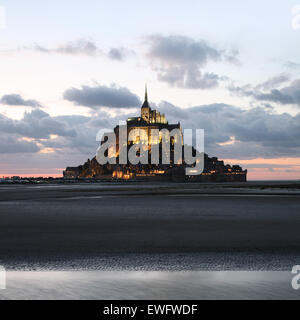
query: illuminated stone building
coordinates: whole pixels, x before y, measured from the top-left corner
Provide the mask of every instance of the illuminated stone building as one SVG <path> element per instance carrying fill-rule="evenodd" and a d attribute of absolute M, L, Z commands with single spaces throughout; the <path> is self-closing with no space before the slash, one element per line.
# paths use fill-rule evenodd
<path fill-rule="evenodd" d="M 139 164 L 135 165 L 129 164 L 123 165 L 118 162 L 119 157 L 120 143 L 122 143 L 119 138 L 122 127 L 119 125 L 114 128 L 114 133 L 116 137 L 116 149 L 112 156 L 116 156 L 117 161 L 112 174 L 113 178 L 122 179 L 140 179 L 152 177 L 150 179 L 169 179 L 169 175 L 172 170 L 174 176 L 179 170 L 183 171 L 184 170 L 174 163 L 174 157 L 173 148 L 175 143 L 183 144 L 183 135 L 181 126 L 179 121 L 177 124 L 169 124 L 164 114 L 162 114 L 158 111 L 151 108 L 148 101 L 148 96 L 147 89 L 146 87 L 145 96 L 145 100 L 141 108 L 141 112 L 139 117 L 127 118 L 126 125 L 122 126 L 127 129 L 127 137 L 126 141 L 123 141 L 123 147 L 129 148 L 137 143 L 142 146 L 143 150 L 147 150 L 148 154 L 148 165 L 143 165 Z M 162 154 L 163 150 L 161 144 L 163 139 L 170 144 L 170 163 L 166 165 L 162 165 Z M 159 146 L 159 163 L 155 165 L 151 163 L 152 150 L 150 146 L 157 145 Z M 156 131 L 157 135 L 152 134 Z"/>
<path fill-rule="evenodd" d="M 121 180 L 165 181 L 196 181 L 200 182 L 225 181 L 246 181 L 247 170 L 243 170 L 240 166 L 234 165 L 235 166 L 226 165 L 215 157 L 210 158 L 207 154 L 204 154 L 204 169 L 201 175 L 189 176 L 185 174 L 187 166 L 183 160 L 179 163 L 175 163 L 174 158 L 174 147 L 175 143 L 183 147 L 183 135 L 180 122 L 173 124 L 169 124 L 165 116 L 158 111 L 151 108 L 148 101 L 147 87 L 145 94 L 145 100 L 141 108 L 140 116 L 127 119 L 126 125 L 119 125 L 114 128 L 114 135 L 116 138 L 116 143 L 111 153 L 109 149 L 107 153 L 116 159 L 116 163 L 100 165 L 95 158 L 87 161 L 84 165 L 77 167 L 68 167 L 64 172 L 64 178 L 91 178 Z M 128 162 L 121 164 L 119 160 L 121 145 L 128 151 L 134 145 L 139 145 L 143 150 L 147 150 L 148 158 L 147 164 L 131 164 Z M 162 161 L 163 156 L 162 139 L 170 143 L 169 164 L 163 164 Z M 151 159 L 152 149 L 155 144 L 159 149 L 159 159 L 158 163 L 152 164 Z M 125 128 L 127 132 L 126 140 L 121 141 L 120 136 L 120 131 Z M 106 138 L 113 133 L 107 133 Z M 156 129 L 157 134 L 152 136 Z M 108 140 L 103 139 L 102 144 Z"/>
<path fill-rule="evenodd" d="M 143 144 L 149 151 L 151 155 L 151 144 L 160 144 L 163 137 L 171 143 L 171 149 L 173 144 L 178 142 L 183 145 L 183 135 L 181 126 L 179 121 L 177 124 L 169 124 L 166 119 L 165 115 L 156 110 L 152 110 L 149 104 L 148 99 L 147 89 L 146 87 L 145 96 L 145 100 L 141 108 L 141 113 L 139 117 L 128 118 L 126 123 L 127 131 L 127 135 L 128 139 L 125 142 L 128 146 L 139 143 Z M 114 132 L 116 136 L 116 154 L 118 158 L 119 152 L 119 135 L 120 127 L 119 125 L 115 127 Z M 151 134 L 155 131 L 152 130 L 158 130 L 159 132 L 158 136 Z M 168 135 L 170 132 L 177 133 L 173 136 Z M 134 137 L 134 140 L 130 139 L 130 137 Z M 163 129 L 167 129 L 164 133 Z"/>

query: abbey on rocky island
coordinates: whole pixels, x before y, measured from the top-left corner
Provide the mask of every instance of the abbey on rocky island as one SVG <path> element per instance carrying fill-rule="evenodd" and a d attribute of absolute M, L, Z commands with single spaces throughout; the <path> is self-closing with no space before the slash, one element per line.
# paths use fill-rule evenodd
<path fill-rule="evenodd" d="M 112 163 L 99 164 L 96 157 L 77 167 L 67 167 L 63 174 L 65 179 L 94 178 L 100 180 L 125 180 L 160 181 L 180 181 L 217 182 L 246 181 L 247 174 L 247 170 L 243 170 L 240 166 L 227 164 L 215 157 L 210 158 L 207 154 L 203 154 L 204 168 L 202 173 L 198 175 L 186 175 L 186 167 L 192 167 L 183 161 L 179 162 L 174 161 L 174 146 L 179 143 L 183 146 L 183 132 L 180 122 L 173 124 L 169 124 L 165 116 L 158 111 L 151 108 L 148 101 L 147 87 L 146 89 L 144 102 L 141 108 L 141 113 L 139 117 L 128 118 L 126 123 L 127 133 L 127 137 L 133 136 L 134 139 L 126 138 L 125 142 L 127 150 L 133 145 L 138 145 L 145 149 L 150 161 L 145 164 L 139 163 L 134 165 L 130 163 L 121 164 L 119 160 L 120 152 L 120 125 L 116 126 L 113 132 L 116 138 L 116 143 L 114 155 L 116 162 Z M 163 141 L 163 132 L 174 132 L 178 133 L 174 137 L 169 136 L 170 150 L 169 163 L 165 164 L 162 160 L 163 156 L 162 139 Z M 159 148 L 159 159 L 154 165 L 150 159 L 155 145 Z M 154 136 L 152 132 L 159 132 L 159 135 Z M 196 149 L 192 151 L 196 154 Z"/>

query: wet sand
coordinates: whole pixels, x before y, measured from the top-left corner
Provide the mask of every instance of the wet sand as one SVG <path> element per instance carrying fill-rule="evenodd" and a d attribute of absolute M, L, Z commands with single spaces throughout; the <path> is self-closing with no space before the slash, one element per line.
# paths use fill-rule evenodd
<path fill-rule="evenodd" d="M 7 273 L 7 289 L 0 291 L 0 299 L 27 299 L 31 300 L 46 299 L 62 300 L 67 299 L 111 299 L 122 300 L 126 299 L 141 300 L 169 300 L 196 299 L 200 300 L 257 299 L 300 299 L 300 290 L 294 290 L 291 285 L 292 276 L 290 272 L 269 271 L 239 272 L 234 271 L 224 272 L 205 272 L 201 271 L 181 272 L 167 272 L 163 271 L 137 272 L 120 271 L 108 272 L 103 271 L 67 272 L 56 271 L 44 272 L 32 272 L 15 271 Z"/>
<path fill-rule="evenodd" d="M 230 259 L 225 257 L 236 256 L 240 269 L 248 269 L 251 264 L 268 269 L 289 269 L 289 263 L 294 264 L 300 257 L 300 193 L 296 190 L 265 190 L 217 186 L 175 185 L 108 185 L 98 185 L 0 186 L 0 263 L 11 268 L 34 265 L 51 267 L 51 261 L 63 265 L 80 269 L 80 264 L 84 262 L 89 267 L 105 265 L 109 261 L 120 261 L 116 263 L 120 266 L 126 257 L 140 257 L 133 259 L 138 267 L 146 260 L 141 257 L 155 257 L 153 267 L 160 264 L 160 256 L 172 255 L 169 262 L 180 260 L 180 255 L 193 255 L 197 262 L 189 262 L 192 269 L 202 263 L 209 269 L 209 261 L 216 266 L 220 261 L 225 268 Z M 254 257 L 250 263 L 246 256 Z M 282 258 L 285 262 L 282 266 Z"/>

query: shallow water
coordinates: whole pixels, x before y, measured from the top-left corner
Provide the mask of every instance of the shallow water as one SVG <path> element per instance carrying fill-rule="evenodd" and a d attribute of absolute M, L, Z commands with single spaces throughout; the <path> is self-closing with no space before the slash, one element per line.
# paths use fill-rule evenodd
<path fill-rule="evenodd" d="M 215 272 L 205 271 L 174 272 L 164 271 L 68 271 L 64 272 L 58 271 L 29 271 L 12 271 L 7 273 L 6 290 L 0 290 L 0 299 L 118 299 L 224 299 L 300 299 L 300 290 L 293 290 L 291 282 L 293 276 L 290 272 L 278 271 L 253 271 L 249 272 L 237 271 L 219 271 Z"/>

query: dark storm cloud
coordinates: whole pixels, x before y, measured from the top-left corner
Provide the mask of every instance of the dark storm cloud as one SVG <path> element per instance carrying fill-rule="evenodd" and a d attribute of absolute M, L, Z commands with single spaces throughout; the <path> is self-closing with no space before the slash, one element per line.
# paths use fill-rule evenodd
<path fill-rule="evenodd" d="M 26 100 L 21 97 L 21 95 L 17 94 L 9 94 L 7 95 L 3 95 L 0 101 L 1 105 L 2 104 L 13 106 L 26 106 L 35 108 L 40 107 L 42 107 L 40 103 L 38 101 L 34 100 Z"/>
<path fill-rule="evenodd" d="M 280 75 L 282 76 L 275 77 L 261 84 L 254 87 L 250 85 L 240 86 L 236 86 L 232 85 L 229 87 L 229 91 L 234 94 L 241 96 L 251 97 L 256 100 L 261 101 L 272 102 L 284 105 L 291 104 L 300 106 L 300 79 L 290 81 L 290 83 L 280 88 L 276 88 L 283 83 L 287 82 L 289 79 L 286 75 Z"/>
<path fill-rule="evenodd" d="M 93 86 L 95 87 L 87 86 L 82 86 L 80 89 L 76 88 L 71 88 L 65 91 L 63 95 L 64 99 L 65 99 L 74 103 L 77 105 L 85 106 L 93 109 L 97 109 L 99 107 L 122 108 L 133 108 L 141 106 L 141 102 L 138 96 L 134 94 L 124 87 L 110 86 L 112 87 L 102 86 Z"/>
<path fill-rule="evenodd" d="M 147 55 L 152 64 L 152 68 L 157 72 L 158 79 L 173 86 L 192 89 L 210 89 L 218 86 L 220 81 L 226 78 L 213 73 L 205 72 L 202 69 L 210 62 L 227 61 L 230 63 L 238 64 L 237 51 L 228 52 L 215 48 L 203 40 L 195 40 L 191 38 L 183 36 L 172 36 L 152 35 L 147 38 L 148 51 Z"/>

